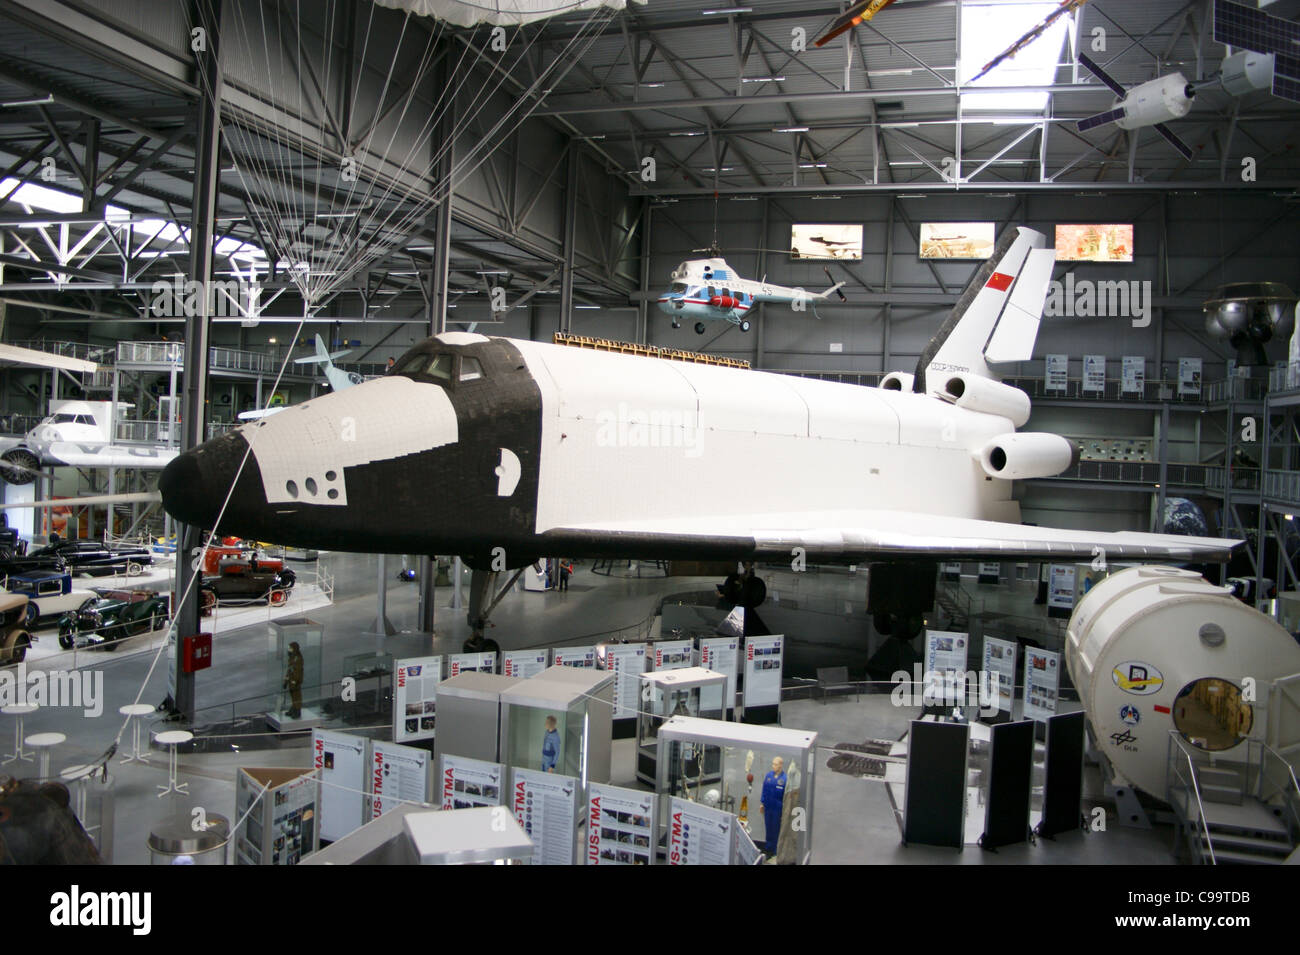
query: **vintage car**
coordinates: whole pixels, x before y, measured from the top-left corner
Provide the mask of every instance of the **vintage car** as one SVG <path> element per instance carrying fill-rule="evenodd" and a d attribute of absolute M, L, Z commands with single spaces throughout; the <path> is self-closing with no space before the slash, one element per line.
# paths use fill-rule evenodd
<path fill-rule="evenodd" d="M 28 573 L 38 571 L 63 571 L 67 565 L 66 560 L 57 554 L 24 554 L 20 547 L 13 547 L 6 545 L 0 545 L 0 576 Z"/>
<path fill-rule="evenodd" d="M 139 546 L 111 548 L 98 540 L 59 540 L 29 553 L 29 557 L 58 557 L 63 559 L 72 573 L 100 576 L 119 574 L 136 575 L 142 573 L 144 567 L 153 564 L 153 555 L 147 547 Z"/>
<path fill-rule="evenodd" d="M 219 604 L 239 605 L 261 603 L 276 605 L 284 603 L 296 582 L 296 575 L 293 570 L 283 568 L 283 561 L 277 558 L 261 559 L 254 555 L 246 558 L 234 559 L 226 558 L 221 561 L 218 574 L 203 577 L 200 589 L 200 607 L 205 615 Z"/>
<path fill-rule="evenodd" d="M 33 638 L 26 628 L 27 608 L 28 599 L 24 594 L 0 594 L 0 666 L 5 666 L 22 663 Z"/>
<path fill-rule="evenodd" d="M 96 598 L 97 594 L 89 589 L 73 589 L 71 576 L 68 572 L 48 571 L 36 571 L 23 574 L 14 574 L 4 579 L 4 589 L 10 593 L 22 593 L 28 597 L 26 626 L 31 629 L 55 624 L 64 613 L 76 610 Z"/>
<path fill-rule="evenodd" d="M 170 598 L 153 590 L 115 590 L 105 589 L 98 591 L 97 597 L 75 612 L 66 613 L 59 621 L 59 644 L 64 649 L 100 646 L 107 650 L 116 649 L 116 644 L 127 637 L 157 630 L 167 622 L 170 614 Z"/>

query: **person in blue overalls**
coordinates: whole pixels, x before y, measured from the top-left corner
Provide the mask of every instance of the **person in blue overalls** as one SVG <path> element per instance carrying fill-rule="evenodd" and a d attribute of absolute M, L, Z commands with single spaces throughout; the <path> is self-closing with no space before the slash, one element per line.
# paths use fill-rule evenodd
<path fill-rule="evenodd" d="M 560 737 L 557 727 L 557 721 L 555 716 L 547 716 L 545 720 L 545 731 L 542 749 L 541 771 L 546 772 L 554 772 L 557 763 L 560 750 Z"/>
<path fill-rule="evenodd" d="M 770 855 L 776 854 L 781 825 L 783 804 L 787 778 L 783 768 L 784 764 L 782 757 L 775 757 L 772 762 L 771 769 L 764 778 L 760 800 L 760 810 L 764 818 L 765 851 Z"/>

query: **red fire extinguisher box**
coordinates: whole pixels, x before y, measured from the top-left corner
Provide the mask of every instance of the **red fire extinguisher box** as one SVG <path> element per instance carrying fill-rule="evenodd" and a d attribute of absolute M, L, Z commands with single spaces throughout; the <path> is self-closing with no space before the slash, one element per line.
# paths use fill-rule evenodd
<path fill-rule="evenodd" d="M 212 661 L 212 633 L 201 633 L 197 635 L 183 637 L 182 645 L 183 672 L 191 673 L 210 668 Z"/>

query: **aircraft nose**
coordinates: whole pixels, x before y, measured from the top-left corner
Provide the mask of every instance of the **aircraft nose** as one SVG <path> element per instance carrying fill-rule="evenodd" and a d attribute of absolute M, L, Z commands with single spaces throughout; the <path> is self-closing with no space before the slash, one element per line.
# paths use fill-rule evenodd
<path fill-rule="evenodd" d="M 244 439 L 235 433 L 205 443 L 198 448 L 180 454 L 164 468 L 159 477 L 158 487 L 165 510 L 174 518 L 188 525 L 209 529 L 214 527 L 220 509 L 227 496 L 247 449 Z"/>

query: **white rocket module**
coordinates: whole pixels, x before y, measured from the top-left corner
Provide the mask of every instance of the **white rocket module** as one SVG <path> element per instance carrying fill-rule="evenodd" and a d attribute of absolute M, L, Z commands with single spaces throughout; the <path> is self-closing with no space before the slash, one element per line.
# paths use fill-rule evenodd
<path fill-rule="evenodd" d="M 1124 116 L 1114 124 L 1127 131 L 1179 119 L 1187 115 L 1193 105 L 1195 90 L 1181 73 L 1173 73 L 1150 81 L 1134 88 L 1115 104 L 1115 108 L 1123 110 Z"/>
<path fill-rule="evenodd" d="M 1281 626 L 1193 572 L 1160 565 L 1121 570 L 1093 586 L 1077 605 L 1067 628 L 1066 664 L 1095 733 L 1097 746 L 1109 759 L 1116 773 L 1147 793 L 1162 799 L 1167 795 L 1166 779 L 1170 731 L 1176 730 L 1189 745 L 1233 761 L 1246 762 L 1246 739 L 1262 741 L 1281 753 L 1300 742 L 1300 646 Z"/>

